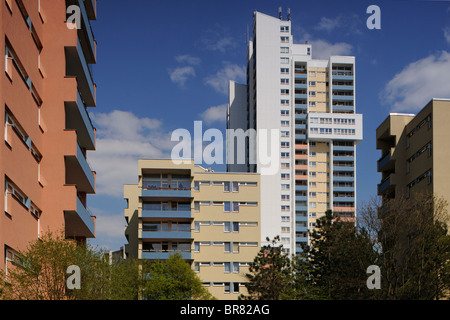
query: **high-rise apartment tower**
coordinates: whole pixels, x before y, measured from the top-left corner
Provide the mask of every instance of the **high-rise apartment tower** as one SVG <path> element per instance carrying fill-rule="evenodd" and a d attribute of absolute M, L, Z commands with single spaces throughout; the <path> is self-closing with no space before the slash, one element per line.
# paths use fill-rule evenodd
<path fill-rule="evenodd" d="M 247 84 L 239 84 L 231 81 L 229 91 L 229 106 L 227 116 L 227 170 L 233 172 L 243 171 L 261 173 L 261 240 L 264 245 L 266 237 L 272 238 L 279 235 L 286 250 L 294 254 L 301 251 L 301 244 L 308 242 L 308 231 L 314 227 L 316 219 L 330 209 L 349 219 L 355 219 L 356 187 L 356 146 L 362 139 L 362 114 L 356 114 L 355 80 L 355 58 L 348 56 L 332 56 L 325 60 L 312 58 L 312 44 L 294 44 L 290 16 L 285 20 L 254 11 L 253 19 L 252 36 L 248 42 L 247 61 Z M 248 133 L 253 130 L 259 138 L 247 140 L 244 147 L 232 136 L 239 128 Z M 263 155 L 269 155 L 278 166 L 276 172 L 264 171 L 267 164 Z M 271 134 L 277 135 L 274 140 L 270 138 Z M 268 136 L 267 141 L 260 138 Z"/>

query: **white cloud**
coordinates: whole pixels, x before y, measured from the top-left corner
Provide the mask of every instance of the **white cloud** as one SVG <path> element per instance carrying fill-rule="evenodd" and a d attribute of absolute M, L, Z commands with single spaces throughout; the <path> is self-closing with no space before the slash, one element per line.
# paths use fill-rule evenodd
<path fill-rule="evenodd" d="M 218 93 L 228 94 L 228 89 L 230 79 L 237 82 L 244 82 L 246 79 L 246 70 L 245 66 L 240 66 L 236 64 L 224 63 L 224 67 L 221 69 L 214 75 L 206 78 L 205 81 L 206 84 L 214 88 Z"/>
<path fill-rule="evenodd" d="M 432 55 L 412 63 L 405 67 L 402 71 L 395 75 L 393 79 L 389 81 L 380 95 L 383 102 L 391 104 L 391 111 L 416 112 L 422 108 L 433 98 L 446 98 L 450 97 L 450 52 L 443 51 L 440 53 Z"/>
<path fill-rule="evenodd" d="M 184 66 L 186 67 L 181 67 L 173 69 L 168 70 L 170 78 L 172 82 L 177 84 L 181 87 L 184 87 L 186 82 L 187 81 L 189 77 L 195 77 L 196 75 L 194 68 L 191 66 Z"/>
<path fill-rule="evenodd" d="M 126 243 L 126 239 L 124 234 L 124 230 L 126 223 L 123 212 L 115 214 L 108 213 L 101 209 L 91 207 L 90 209 L 92 213 L 96 216 L 96 237 L 95 241 L 100 241 L 103 243 L 116 243 L 120 246 Z M 119 248 L 102 245 L 100 246 L 106 250 L 116 250 Z"/>
<path fill-rule="evenodd" d="M 341 17 L 339 15 L 337 18 L 331 19 L 326 17 L 322 17 L 320 21 L 316 27 L 315 25 L 315 29 L 318 30 L 323 30 L 329 32 L 337 28 L 341 25 L 342 21 Z"/>
<path fill-rule="evenodd" d="M 450 46 L 450 27 L 447 27 L 443 29 L 444 33 L 444 36 L 446 41 Z"/>
<path fill-rule="evenodd" d="M 180 55 L 175 57 L 175 60 L 179 63 L 186 63 L 192 65 L 199 65 L 201 61 L 201 59 L 197 57 L 194 57 L 190 55 L 186 54 L 187 55 Z"/>
<path fill-rule="evenodd" d="M 333 55 L 350 55 L 353 49 L 352 45 L 343 42 L 337 43 L 331 43 L 324 40 L 319 39 L 317 40 L 309 40 L 309 42 L 312 46 L 312 55 L 314 59 L 327 59 Z"/>
<path fill-rule="evenodd" d="M 206 124 L 211 124 L 215 122 L 226 122 L 227 104 L 217 106 L 213 106 L 209 108 L 199 116 L 204 120 Z"/>
<path fill-rule="evenodd" d="M 206 49 L 208 49 L 214 51 L 219 51 L 223 53 L 229 48 L 234 48 L 236 45 L 235 40 L 231 37 L 220 37 L 222 38 L 204 39 L 203 42 L 205 45 Z"/>
<path fill-rule="evenodd" d="M 88 152 L 88 158 L 93 170 L 96 171 L 96 193 L 100 195 L 107 195 L 115 197 L 123 197 L 123 184 L 136 183 L 137 171 L 137 160 L 140 158 L 169 158 L 171 149 L 174 144 L 170 139 L 170 133 L 163 130 L 160 120 L 148 118 L 138 118 L 134 113 L 117 110 L 107 113 L 91 113 L 91 117 L 97 129 L 96 152 Z"/>

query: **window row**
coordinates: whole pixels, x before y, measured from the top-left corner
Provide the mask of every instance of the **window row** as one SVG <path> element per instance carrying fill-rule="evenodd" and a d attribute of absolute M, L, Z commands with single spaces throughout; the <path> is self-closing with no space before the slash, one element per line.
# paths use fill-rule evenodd
<path fill-rule="evenodd" d="M 194 181 L 194 191 L 200 191 L 200 186 L 223 186 L 223 191 L 226 192 L 239 192 L 240 185 L 241 186 L 248 186 L 255 187 L 257 186 L 257 182 L 244 181 Z"/>
<path fill-rule="evenodd" d="M 19 123 L 11 113 L 5 105 L 5 141 L 11 146 L 11 139 L 8 134 L 8 127 L 11 127 L 15 133 L 17 135 L 30 151 L 32 155 L 38 163 L 41 161 L 42 157 L 41 153 L 39 152 L 37 148 L 33 143 L 30 137 L 26 133 Z"/>
<path fill-rule="evenodd" d="M 234 242 L 206 241 L 202 241 L 198 242 L 194 242 L 194 252 L 198 253 L 201 252 L 201 247 L 208 247 L 213 246 L 220 247 L 224 247 L 224 253 L 239 253 L 240 249 L 240 247 L 258 247 L 258 242 Z"/>
<path fill-rule="evenodd" d="M 259 223 L 255 222 L 247 222 L 219 221 L 195 221 L 194 224 L 194 231 L 196 232 L 200 232 L 200 228 L 203 226 L 219 226 L 224 228 L 224 232 L 228 233 L 231 232 L 238 232 L 240 231 L 240 227 L 257 227 Z"/>
<path fill-rule="evenodd" d="M 5 208 L 4 206 L 5 212 L 9 215 L 13 214 L 10 209 L 8 201 L 11 198 L 18 202 L 22 205 L 34 216 L 39 219 L 42 212 L 31 200 L 31 199 L 27 197 L 25 193 L 16 186 L 13 182 L 8 179 L 5 179 Z M 11 194 L 11 197 L 6 196 Z"/>

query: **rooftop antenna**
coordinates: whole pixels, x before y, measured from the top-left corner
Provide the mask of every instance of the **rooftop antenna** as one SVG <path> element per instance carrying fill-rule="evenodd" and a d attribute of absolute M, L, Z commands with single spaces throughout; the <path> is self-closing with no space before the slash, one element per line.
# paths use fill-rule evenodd
<path fill-rule="evenodd" d="M 290 8 L 288 8 L 287 11 L 287 21 L 290 21 L 291 19 L 290 12 Z"/>
<path fill-rule="evenodd" d="M 281 21 L 282 17 L 282 8 L 280 5 L 279 10 L 279 18 Z"/>

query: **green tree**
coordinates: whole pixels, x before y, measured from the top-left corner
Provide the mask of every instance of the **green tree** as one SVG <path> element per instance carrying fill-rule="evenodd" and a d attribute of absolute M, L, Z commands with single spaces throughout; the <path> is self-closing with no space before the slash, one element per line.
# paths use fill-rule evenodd
<path fill-rule="evenodd" d="M 152 261 L 142 261 L 142 271 L 144 276 L 143 293 L 143 298 L 149 300 L 188 300 L 192 299 L 199 300 L 209 300 L 213 298 L 207 289 L 203 287 L 201 281 L 188 263 L 182 258 L 180 254 L 173 254 L 168 260 Z"/>
<path fill-rule="evenodd" d="M 446 201 L 439 197 L 429 193 L 417 193 L 408 198 L 398 196 L 394 199 L 386 200 L 382 202 L 374 200 L 364 206 L 361 212 L 361 218 L 376 240 L 376 244 L 379 249 L 379 263 L 382 273 L 382 288 L 381 292 L 384 299 L 428 299 L 437 299 L 446 298 L 450 289 L 450 238 L 447 225 L 449 221 Z"/>
<path fill-rule="evenodd" d="M 277 235 L 273 240 L 267 239 L 269 244 L 262 247 L 258 254 L 250 265 L 249 271 L 246 275 L 248 281 L 245 285 L 247 289 L 248 295 L 241 295 L 240 299 L 257 300 L 270 300 L 291 299 L 290 295 L 295 292 L 292 262 L 289 256 L 283 252 L 283 246 L 278 244 L 279 238 Z"/>
<path fill-rule="evenodd" d="M 353 222 L 342 221 L 329 210 L 325 215 L 316 221 L 316 228 L 310 234 L 310 244 L 304 247 L 301 256 L 309 267 L 297 273 L 308 272 L 304 277 L 309 284 L 308 288 L 313 288 L 310 292 L 309 298 L 316 299 L 331 299 L 335 300 L 362 299 L 368 299 L 373 297 L 374 292 L 367 289 L 366 282 L 368 277 L 366 271 L 369 266 L 375 264 L 377 256 L 368 233 L 363 230 L 358 230 Z"/>

